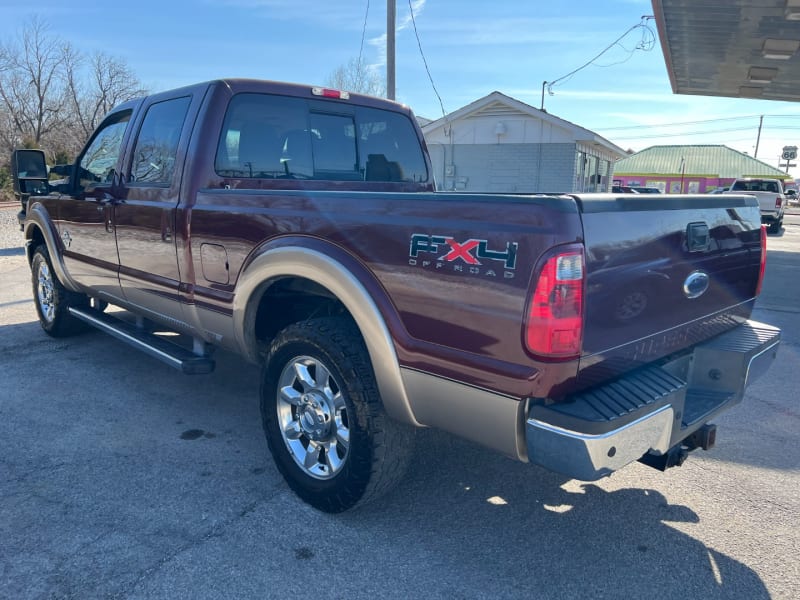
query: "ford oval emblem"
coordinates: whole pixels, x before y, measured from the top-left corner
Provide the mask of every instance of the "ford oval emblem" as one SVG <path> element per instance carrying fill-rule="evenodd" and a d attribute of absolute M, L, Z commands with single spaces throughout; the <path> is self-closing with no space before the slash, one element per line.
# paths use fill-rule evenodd
<path fill-rule="evenodd" d="M 690 299 L 698 298 L 708 290 L 710 282 L 708 274 L 702 271 L 694 271 L 685 279 L 683 286 L 683 291 L 686 297 Z"/>

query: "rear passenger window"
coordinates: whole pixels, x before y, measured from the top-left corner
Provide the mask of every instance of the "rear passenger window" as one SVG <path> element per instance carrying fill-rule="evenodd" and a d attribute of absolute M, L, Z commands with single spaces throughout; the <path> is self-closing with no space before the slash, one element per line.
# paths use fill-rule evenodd
<path fill-rule="evenodd" d="M 191 97 L 183 97 L 153 104 L 148 109 L 136 140 L 131 169 L 131 182 L 138 183 L 167 185 L 171 183 L 174 173 L 179 139 L 188 110 Z"/>
<path fill-rule="evenodd" d="M 341 181 L 428 182 L 428 174 L 419 139 L 412 123 L 405 115 L 382 110 L 331 103 L 329 113 L 319 101 L 311 105 L 306 99 L 262 94 L 242 93 L 234 96 L 228 107 L 220 136 L 215 163 L 215 172 L 224 177 L 237 178 L 307 179 Z"/>

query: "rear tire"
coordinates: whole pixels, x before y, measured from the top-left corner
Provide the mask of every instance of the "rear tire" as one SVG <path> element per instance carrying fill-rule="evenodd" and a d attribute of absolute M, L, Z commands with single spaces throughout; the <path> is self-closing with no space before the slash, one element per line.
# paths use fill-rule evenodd
<path fill-rule="evenodd" d="M 773 222 L 769 227 L 769 232 L 774 234 L 779 233 L 782 227 L 783 222 L 782 219 L 779 221 Z"/>
<path fill-rule="evenodd" d="M 35 304 L 41 327 L 49 335 L 53 337 L 65 337 L 79 333 L 87 329 L 84 324 L 69 313 L 69 306 L 88 306 L 88 300 L 85 296 L 66 290 L 58 279 L 54 271 L 46 246 L 40 244 L 34 251 L 31 263 L 33 294 Z"/>
<path fill-rule="evenodd" d="M 307 503 L 322 511 L 337 513 L 375 499 L 396 485 L 403 476 L 413 449 L 414 428 L 388 418 L 383 407 L 370 360 L 363 340 L 355 324 L 345 317 L 315 319 L 290 325 L 279 333 L 271 345 L 263 371 L 260 394 L 263 425 L 269 448 L 279 470 L 295 493 Z"/>

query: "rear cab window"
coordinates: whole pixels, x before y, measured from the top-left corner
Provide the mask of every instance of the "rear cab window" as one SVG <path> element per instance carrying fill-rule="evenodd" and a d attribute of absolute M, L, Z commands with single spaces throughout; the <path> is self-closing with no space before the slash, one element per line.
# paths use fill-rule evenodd
<path fill-rule="evenodd" d="M 745 181 L 741 180 L 736 180 L 731 188 L 731 191 L 767 192 L 774 193 L 779 193 L 779 188 L 777 181 L 765 180 L 749 180 Z"/>
<path fill-rule="evenodd" d="M 246 179 L 321 180 L 326 181 L 427 183 L 429 177 L 425 158 L 415 129 L 408 117 L 400 113 L 354 105 L 350 106 L 269 94 L 241 93 L 233 97 L 228 106 L 218 145 L 215 163 L 216 174 L 226 178 Z"/>

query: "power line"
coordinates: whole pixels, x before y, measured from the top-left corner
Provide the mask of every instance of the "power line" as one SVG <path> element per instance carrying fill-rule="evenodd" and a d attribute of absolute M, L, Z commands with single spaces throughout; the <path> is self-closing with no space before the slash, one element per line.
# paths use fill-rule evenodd
<path fill-rule="evenodd" d="M 704 124 L 708 123 L 732 121 L 759 118 L 761 115 L 743 115 L 741 116 L 718 118 L 692 121 L 651 124 L 643 124 L 627 126 L 592 128 L 596 131 L 618 131 L 636 129 L 636 130 L 647 129 L 667 128 L 678 126 Z M 772 115 L 763 115 L 764 119 L 765 118 L 782 119 L 795 119 L 800 118 L 800 114 L 774 114 Z"/>
<path fill-rule="evenodd" d="M 596 131 L 614 131 L 635 129 L 639 130 L 645 128 L 655 128 L 702 124 L 715 122 L 732 121 L 752 118 L 756 118 L 760 115 L 748 115 L 746 116 L 719 118 L 681 122 L 675 122 L 656 124 L 645 124 L 626 126 L 599 128 L 595 128 Z"/>
<path fill-rule="evenodd" d="M 646 139 L 656 139 L 674 137 L 702 135 L 712 135 L 716 134 L 740 131 L 751 131 L 758 128 L 756 124 L 752 126 L 727 128 L 721 129 L 711 129 L 688 131 L 669 133 L 655 133 L 633 136 L 627 136 L 623 134 L 618 134 L 613 137 L 618 137 L 625 140 Z M 765 124 L 762 129 L 764 135 L 768 135 L 768 130 L 772 132 L 774 138 L 776 131 L 782 131 L 789 130 L 791 131 L 800 130 L 800 126 L 774 125 L 768 128 Z"/>
<path fill-rule="evenodd" d="M 544 92 L 546 87 L 550 94 L 553 93 L 552 89 L 556 84 L 568 81 L 577 73 L 593 64 L 596 66 L 605 68 L 626 62 L 630 59 L 637 50 L 650 51 L 655 47 L 656 41 L 655 32 L 647 25 L 647 21 L 653 18 L 652 16 L 643 16 L 638 24 L 631 27 L 594 57 L 584 64 L 570 72 L 552 81 L 544 81 L 542 85 L 542 94 L 541 109 L 544 110 Z M 618 46 L 628 53 L 627 57 L 619 62 L 606 65 L 596 65 L 594 62 L 615 46 Z M 642 36 L 639 42 L 632 50 L 628 50 L 625 46 L 620 43 L 628 34 L 637 29 L 641 30 Z"/>
<path fill-rule="evenodd" d="M 422 47 L 416 24 L 413 7 L 411 0 L 408 0 L 408 4 L 412 23 L 421 57 L 428 77 L 434 92 L 439 102 L 443 117 L 446 117 L 446 113 L 443 102 L 434 82 L 425 56 Z"/>
<path fill-rule="evenodd" d="M 664 134 L 651 134 L 631 137 L 627 136 L 621 138 L 627 140 L 642 139 L 655 139 L 669 137 L 679 137 L 686 136 L 705 135 L 723 133 L 741 131 L 749 131 L 753 129 L 753 127 L 741 127 L 737 128 L 732 128 L 713 130 L 709 130 L 689 132 L 672 133 Z"/>

